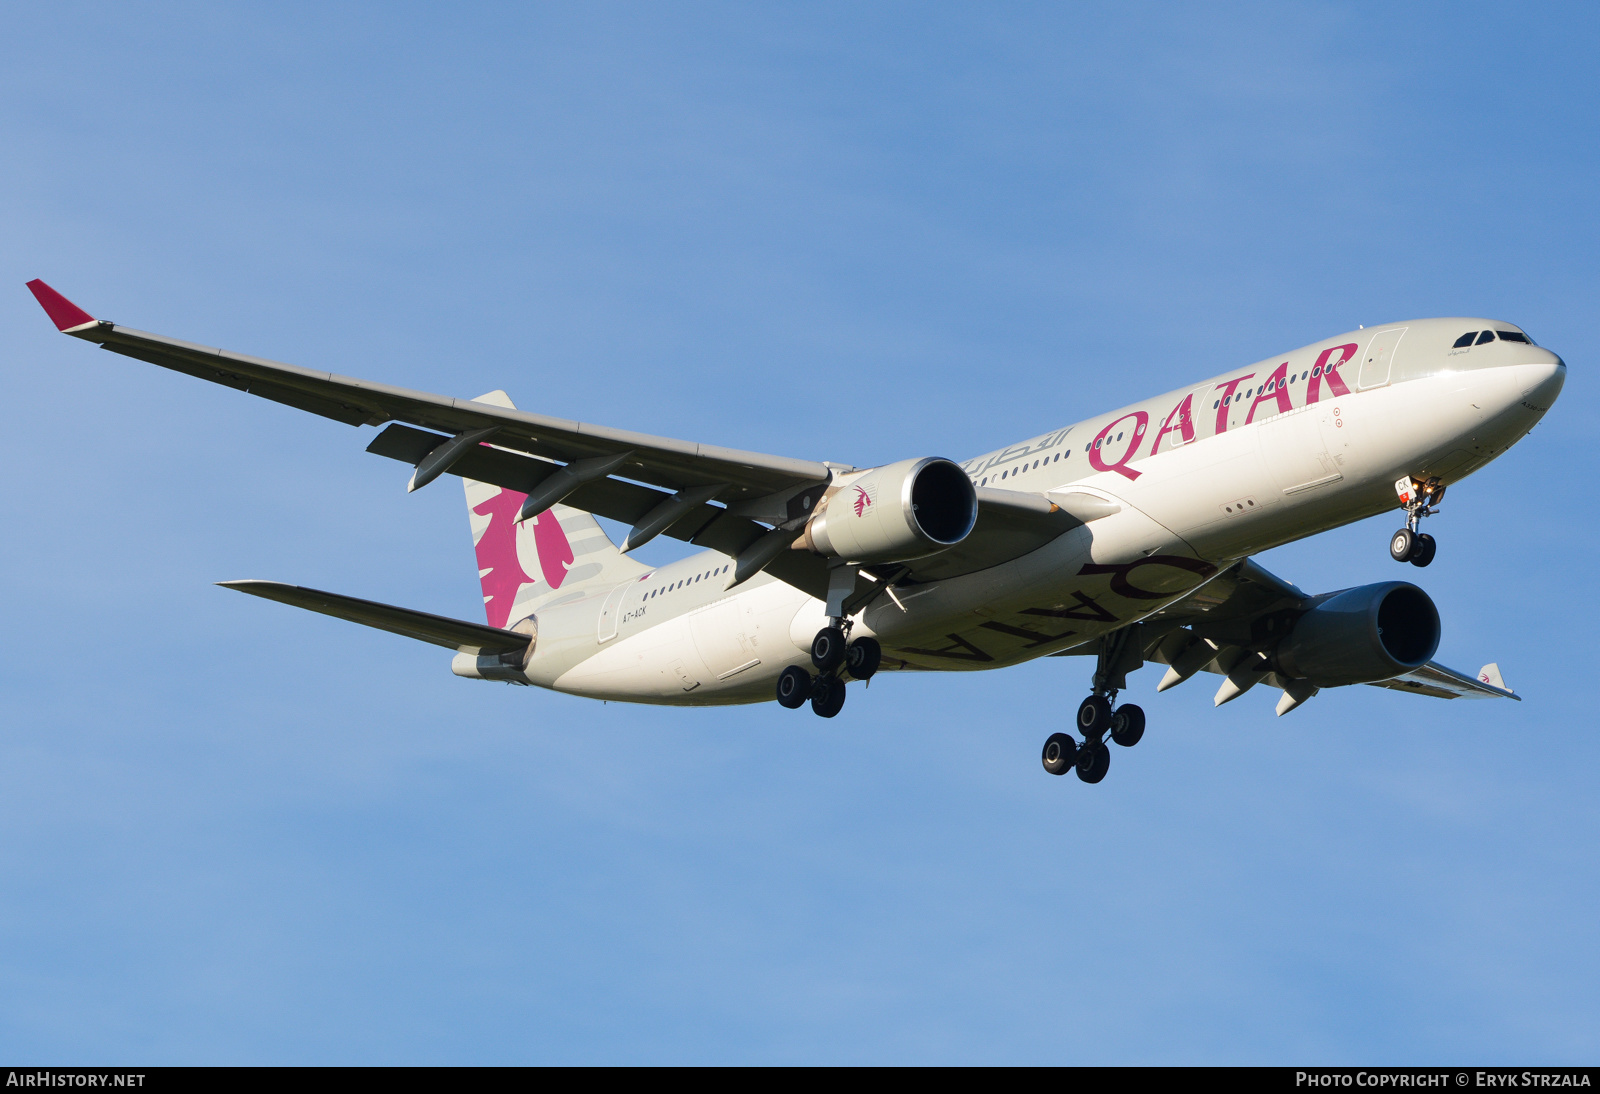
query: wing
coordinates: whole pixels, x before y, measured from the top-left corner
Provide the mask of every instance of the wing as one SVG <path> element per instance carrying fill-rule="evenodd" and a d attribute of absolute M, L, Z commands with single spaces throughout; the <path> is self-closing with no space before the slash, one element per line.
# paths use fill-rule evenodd
<path fill-rule="evenodd" d="M 1487 698 L 1508 698 L 1521 701 L 1521 697 L 1508 689 L 1496 686 L 1482 679 L 1475 679 L 1457 671 L 1430 661 L 1420 669 L 1393 679 L 1371 685 L 1447 699 L 1462 698 L 1478 699 Z"/>
<path fill-rule="evenodd" d="M 630 548 L 659 533 L 737 558 L 741 578 L 761 568 L 818 598 L 827 596 L 827 561 L 808 552 L 786 550 L 837 470 L 850 471 L 850 466 L 755 453 L 594 425 L 472 400 L 442 396 L 272 361 L 137 330 L 90 316 L 39 279 L 27 284 L 59 330 L 111 351 L 352 425 L 387 425 L 367 450 L 415 465 L 412 489 L 448 472 L 516 490 L 542 508 L 557 501 L 631 525 Z M 891 567 L 859 581 L 856 596 L 872 596 L 893 573 L 898 580 L 932 580 L 993 566 L 1031 551 L 1087 519 L 1106 514 L 1107 502 L 1080 494 L 1065 499 L 988 489 L 980 491 L 980 517 L 972 533 L 958 547 L 908 567 Z"/>
<path fill-rule="evenodd" d="M 1130 671 L 1147 659 L 1170 666 L 1157 690 L 1165 690 L 1202 671 L 1226 677 L 1217 693 L 1218 706 L 1261 682 L 1284 690 L 1278 711 L 1284 713 L 1315 693 L 1314 687 L 1272 671 L 1264 655 L 1286 634 L 1298 613 L 1314 605 L 1316 599 L 1247 558 L 1226 569 L 1181 600 L 1141 622 L 1118 672 Z M 1431 661 L 1413 672 L 1370 685 L 1441 698 L 1521 698 L 1498 684 L 1498 666 L 1485 666 L 1477 679 Z"/>

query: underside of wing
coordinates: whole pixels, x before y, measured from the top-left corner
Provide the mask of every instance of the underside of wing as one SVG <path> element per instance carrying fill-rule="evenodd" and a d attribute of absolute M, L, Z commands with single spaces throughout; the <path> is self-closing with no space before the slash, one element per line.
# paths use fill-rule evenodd
<path fill-rule="evenodd" d="M 1223 676 L 1214 702 L 1221 706 L 1261 683 L 1283 690 L 1277 713 L 1284 714 L 1317 693 L 1319 687 L 1361 682 L 1395 690 L 1443 698 L 1520 698 L 1503 686 L 1497 665 L 1486 665 L 1477 679 L 1430 661 L 1403 673 L 1398 666 L 1371 675 L 1321 680 L 1297 674 L 1293 650 L 1300 637 L 1296 629 L 1307 614 L 1334 597 L 1374 590 L 1382 591 L 1400 583 L 1386 583 L 1312 597 L 1249 559 L 1242 559 L 1177 602 L 1128 629 L 1129 637 L 1120 643 L 1116 671 L 1123 675 L 1149 660 L 1169 666 L 1157 690 L 1174 687 L 1200 672 Z M 1432 614 L 1432 605 L 1420 591 L 1407 586 Z M 1366 640 L 1352 635 L 1351 645 L 1359 648 Z"/>
<path fill-rule="evenodd" d="M 1392 679 L 1374 683 L 1372 686 L 1448 699 L 1461 698 L 1481 699 L 1486 698 L 1508 698 L 1521 701 L 1521 697 L 1508 689 L 1496 686 L 1484 680 L 1474 678 L 1434 662 L 1430 662 L 1420 669 Z"/>

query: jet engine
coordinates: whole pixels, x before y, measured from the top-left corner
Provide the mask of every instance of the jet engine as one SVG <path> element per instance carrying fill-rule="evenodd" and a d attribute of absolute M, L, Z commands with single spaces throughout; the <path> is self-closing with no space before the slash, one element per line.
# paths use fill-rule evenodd
<path fill-rule="evenodd" d="M 1333 594 L 1300 617 L 1277 650 L 1278 668 L 1289 676 L 1306 679 L 1319 688 L 1384 680 L 1415 670 L 1428 662 L 1437 650 L 1441 635 L 1440 619 L 1434 604 L 1423 590 L 1407 582 L 1392 581 L 1357 587 Z"/>
<path fill-rule="evenodd" d="M 798 546 L 820 553 L 862 563 L 906 561 L 931 555 L 961 542 L 974 527 L 978 509 L 975 489 L 968 475 L 955 463 L 941 457 L 905 460 L 844 477 L 838 489 L 831 491 L 807 524 Z"/>

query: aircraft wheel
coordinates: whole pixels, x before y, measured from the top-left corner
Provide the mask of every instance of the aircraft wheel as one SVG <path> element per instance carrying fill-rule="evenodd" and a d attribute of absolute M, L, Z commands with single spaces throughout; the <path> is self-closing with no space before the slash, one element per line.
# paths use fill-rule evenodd
<path fill-rule="evenodd" d="M 1419 534 L 1417 538 L 1417 542 L 1414 555 L 1410 560 L 1413 565 L 1419 567 L 1427 567 L 1433 560 L 1437 550 L 1436 540 L 1430 534 Z"/>
<path fill-rule="evenodd" d="M 814 713 L 825 718 L 831 718 L 838 714 L 844 704 L 846 696 L 846 684 L 836 676 L 819 678 L 811 703 Z"/>
<path fill-rule="evenodd" d="M 1077 717 L 1077 729 L 1090 741 L 1096 740 L 1104 734 L 1110 726 L 1112 714 L 1111 704 L 1104 696 L 1092 695 L 1083 701 L 1078 710 Z"/>
<path fill-rule="evenodd" d="M 1126 704 L 1119 707 L 1113 712 L 1110 731 L 1111 739 L 1121 747 L 1131 747 L 1139 742 L 1145 730 L 1145 714 L 1138 705 Z"/>
<path fill-rule="evenodd" d="M 844 662 L 846 655 L 846 642 L 842 629 L 835 627 L 827 627 L 818 631 L 811 645 L 811 659 L 820 673 L 828 673 L 834 671 Z"/>
<path fill-rule="evenodd" d="M 1078 752 L 1076 767 L 1078 777 L 1085 783 L 1097 783 L 1104 778 L 1109 768 L 1110 760 L 1110 750 L 1103 743 L 1082 748 Z"/>
<path fill-rule="evenodd" d="M 851 676 L 855 679 L 865 681 L 875 674 L 881 662 L 882 654 L 881 646 L 874 638 L 862 637 L 850 643 L 847 649 L 845 664 Z"/>
<path fill-rule="evenodd" d="M 1401 529 L 1394 534 L 1391 540 L 1391 557 L 1398 562 L 1405 562 L 1411 559 L 1416 549 L 1417 536 L 1408 529 Z"/>
<path fill-rule="evenodd" d="M 789 666 L 781 673 L 776 685 L 777 699 L 781 706 L 790 709 L 797 709 L 805 703 L 813 690 L 812 676 L 799 666 Z"/>
<path fill-rule="evenodd" d="M 1064 733 L 1055 733 L 1050 736 L 1045 743 L 1041 759 L 1045 770 L 1052 775 L 1061 776 L 1075 767 L 1078 755 L 1078 744 L 1074 737 Z"/>

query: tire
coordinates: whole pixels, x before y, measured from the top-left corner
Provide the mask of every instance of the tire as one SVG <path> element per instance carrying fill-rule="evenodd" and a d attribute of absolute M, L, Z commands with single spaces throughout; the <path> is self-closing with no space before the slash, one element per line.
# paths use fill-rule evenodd
<path fill-rule="evenodd" d="M 881 646 L 874 638 L 864 637 L 851 642 L 847 648 L 845 664 L 851 676 L 855 679 L 863 681 L 870 679 L 876 672 L 881 664 L 882 654 Z"/>
<path fill-rule="evenodd" d="M 1097 746 L 1081 748 L 1078 753 L 1076 768 L 1079 779 L 1086 783 L 1097 783 L 1104 778 L 1109 768 L 1110 758 L 1110 750 L 1102 744 Z"/>
<path fill-rule="evenodd" d="M 1094 740 L 1103 735 L 1110 727 L 1112 712 L 1110 702 L 1102 696 L 1092 695 L 1083 701 L 1078 710 L 1077 717 L 1077 728 L 1087 739 Z"/>
<path fill-rule="evenodd" d="M 837 677 L 826 677 L 821 679 L 811 700 L 812 710 L 820 717 L 831 718 L 838 714 L 844 705 L 846 694 L 846 684 Z"/>
<path fill-rule="evenodd" d="M 1413 557 L 1410 560 L 1413 565 L 1419 567 L 1427 567 L 1433 560 L 1437 550 L 1436 540 L 1430 534 L 1420 534 L 1417 538 L 1417 542 Z"/>
<path fill-rule="evenodd" d="M 813 677 L 799 666 L 789 666 L 781 673 L 776 685 L 777 701 L 785 708 L 796 709 L 803 705 L 810 696 L 813 688 Z"/>
<path fill-rule="evenodd" d="M 1052 775 L 1061 776 L 1076 766 L 1078 754 L 1078 744 L 1074 737 L 1064 733 L 1051 734 L 1045 743 L 1041 758 L 1044 769 Z"/>
<path fill-rule="evenodd" d="M 1145 714 L 1138 705 L 1126 704 L 1119 707 L 1113 712 L 1110 733 L 1111 739 L 1121 747 L 1132 747 L 1140 741 L 1145 729 Z"/>
<path fill-rule="evenodd" d="M 1401 529 L 1395 533 L 1391 539 L 1390 555 L 1396 562 L 1405 562 L 1410 560 L 1416 551 L 1417 537 L 1408 529 Z"/>
<path fill-rule="evenodd" d="M 842 630 L 834 627 L 827 627 L 818 631 L 811 644 L 811 658 L 819 673 L 830 673 L 843 664 L 846 654 L 845 638 Z"/>

